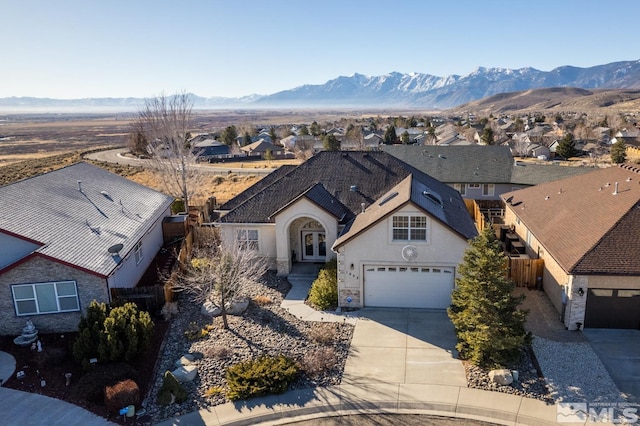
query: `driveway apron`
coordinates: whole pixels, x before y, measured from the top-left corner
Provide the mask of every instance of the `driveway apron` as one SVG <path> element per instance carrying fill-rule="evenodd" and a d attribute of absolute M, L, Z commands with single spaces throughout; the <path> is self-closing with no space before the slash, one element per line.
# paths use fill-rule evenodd
<path fill-rule="evenodd" d="M 455 349 L 456 339 L 453 327 L 445 311 L 436 310 L 410 309 L 367 308 L 360 310 L 343 375 L 343 384 L 394 383 L 444 385 L 466 387 L 465 371 Z"/>

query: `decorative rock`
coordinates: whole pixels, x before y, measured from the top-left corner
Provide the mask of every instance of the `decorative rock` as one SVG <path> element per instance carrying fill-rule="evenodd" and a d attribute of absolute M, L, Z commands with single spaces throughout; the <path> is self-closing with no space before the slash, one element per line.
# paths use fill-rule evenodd
<path fill-rule="evenodd" d="M 180 359 L 175 362 L 175 366 L 178 367 L 193 365 L 193 356 L 191 356 L 187 354 L 187 355 L 182 356 Z"/>
<path fill-rule="evenodd" d="M 183 382 L 189 382 L 195 379 L 196 375 L 197 377 L 198 370 L 197 366 L 193 365 L 186 365 L 176 368 L 172 373 L 178 381 Z"/>
<path fill-rule="evenodd" d="M 512 375 L 511 370 L 505 369 L 499 369 L 497 370 L 493 370 L 489 372 L 489 379 L 494 383 L 505 386 L 512 384 L 514 379 Z"/>
<path fill-rule="evenodd" d="M 232 315 L 241 315 L 248 309 L 249 303 L 249 298 L 245 298 L 232 302 L 227 308 L 227 314 Z M 201 314 L 212 317 L 216 317 L 221 315 L 221 309 L 211 302 L 207 301 L 202 304 L 201 310 Z"/>

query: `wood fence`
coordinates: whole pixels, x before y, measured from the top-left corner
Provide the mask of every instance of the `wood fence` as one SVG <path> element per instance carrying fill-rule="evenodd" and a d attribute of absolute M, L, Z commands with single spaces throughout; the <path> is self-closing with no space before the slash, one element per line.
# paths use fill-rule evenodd
<path fill-rule="evenodd" d="M 542 289 L 542 282 L 544 263 L 544 259 L 532 259 L 509 257 L 508 262 L 508 277 L 514 282 L 517 287 L 525 287 L 529 289 Z"/>
<path fill-rule="evenodd" d="M 486 222 L 486 218 L 482 213 L 479 206 L 474 200 L 470 199 L 464 199 L 467 209 L 469 213 L 473 219 L 478 232 L 482 232 L 485 226 Z"/>

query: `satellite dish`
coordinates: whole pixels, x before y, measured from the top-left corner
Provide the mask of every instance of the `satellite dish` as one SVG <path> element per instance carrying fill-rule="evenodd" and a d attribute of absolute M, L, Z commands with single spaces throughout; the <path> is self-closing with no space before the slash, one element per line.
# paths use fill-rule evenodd
<path fill-rule="evenodd" d="M 123 248 L 123 244 L 116 244 L 112 246 L 111 245 L 108 249 L 108 252 L 114 255 L 118 254 Z"/>
<path fill-rule="evenodd" d="M 410 261 L 414 260 L 417 256 L 418 255 L 416 247 L 412 245 L 408 245 L 402 248 L 402 256 L 405 261 Z"/>

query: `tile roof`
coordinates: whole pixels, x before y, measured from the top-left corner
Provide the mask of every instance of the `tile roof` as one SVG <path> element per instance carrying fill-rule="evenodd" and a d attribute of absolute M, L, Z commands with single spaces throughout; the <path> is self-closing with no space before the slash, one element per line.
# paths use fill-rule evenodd
<path fill-rule="evenodd" d="M 377 202 L 384 195 L 409 176 L 413 175 L 412 188 L 421 192 L 428 191 L 438 195 L 444 202 L 444 211 L 440 208 L 433 212 L 434 216 L 462 235 L 467 236 L 476 230 L 464 206 L 464 202 L 457 191 L 422 172 L 410 165 L 384 152 L 337 152 L 325 151 L 317 154 L 301 165 L 284 172 L 279 172 L 274 178 L 270 175 L 234 199 L 223 205 L 231 211 L 218 220 L 222 223 L 265 223 L 274 222 L 276 213 L 296 199 L 304 195 L 339 218 L 341 223 L 346 224 L 361 212 L 363 202 L 368 207 Z"/>
<path fill-rule="evenodd" d="M 640 264 L 637 259 L 640 252 L 640 215 L 637 211 L 640 205 L 640 170 L 625 166 L 600 169 L 593 172 L 508 193 L 501 195 L 503 200 L 511 199 L 508 205 L 546 250 L 566 272 L 591 274 L 602 273 L 623 275 L 627 274 L 640 275 Z M 619 190 L 614 195 L 616 182 Z"/>
<path fill-rule="evenodd" d="M 97 167 L 81 162 L 58 170 L 0 187 L 0 231 L 14 234 L 43 244 L 36 252 L 106 277 L 117 267 L 107 250 L 110 246 L 121 243 L 125 246 L 121 252 L 124 257 L 171 204 L 173 198 Z"/>

